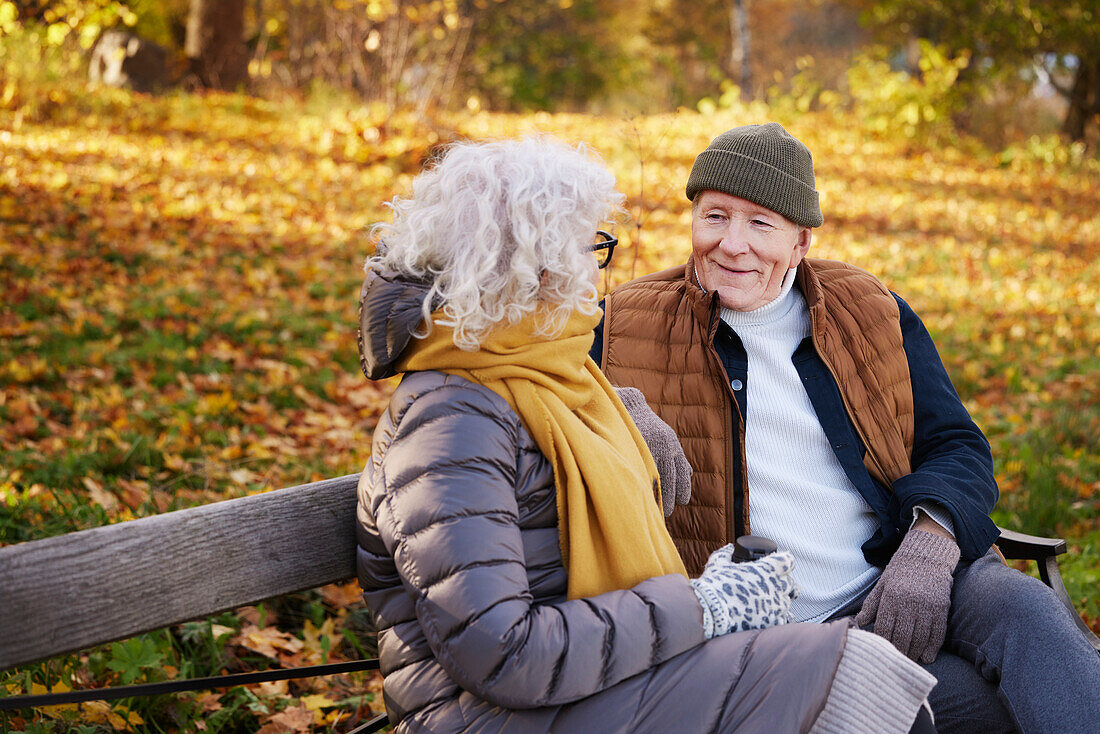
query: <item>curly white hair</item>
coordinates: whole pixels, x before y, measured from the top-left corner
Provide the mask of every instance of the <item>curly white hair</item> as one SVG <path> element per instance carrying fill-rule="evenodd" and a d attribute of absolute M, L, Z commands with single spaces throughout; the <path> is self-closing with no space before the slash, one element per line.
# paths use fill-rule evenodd
<path fill-rule="evenodd" d="M 424 336 L 431 330 L 433 305 L 443 305 L 434 322 L 455 329 L 454 340 L 459 349 L 478 350 L 482 338 L 500 323 L 513 324 L 536 313 L 539 333 L 551 336 L 559 332 L 572 310 L 595 313 L 597 298 L 592 256 L 584 248 L 593 243 L 597 226 L 622 212 L 623 195 L 615 190 L 615 176 L 582 145 L 574 147 L 544 136 L 516 140 L 451 144 L 441 159 L 414 179 L 412 197 L 396 197 L 387 205 L 393 210 L 393 224 L 375 224 L 374 234 L 381 239 L 376 253 L 367 260 L 365 268 L 391 272 L 432 284 L 423 304 L 425 330 L 417 335 Z"/>

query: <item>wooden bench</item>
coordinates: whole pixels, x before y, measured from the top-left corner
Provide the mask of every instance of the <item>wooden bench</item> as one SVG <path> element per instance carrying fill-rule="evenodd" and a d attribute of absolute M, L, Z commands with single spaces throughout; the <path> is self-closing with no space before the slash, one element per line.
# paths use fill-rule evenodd
<path fill-rule="evenodd" d="M 355 577 L 356 474 L 238 499 L 234 499 L 26 543 L 0 548 L 0 670 L 27 664 L 295 592 Z M 998 546 L 1007 558 L 1036 560 L 1042 580 L 1051 586 L 1070 610 L 1074 610 L 1058 571 L 1057 556 L 1067 551 L 1065 541 L 1003 531 Z M 141 685 L 66 694 L 73 700 L 120 698 L 141 695 Z M 30 707 L 38 696 L 0 698 L 0 710 Z M 382 714 L 356 730 L 361 733 L 377 731 L 388 723 Z M 234 676 L 203 679 L 208 688 L 236 685 Z M 1082 630 L 1099 651 L 1100 641 L 1073 611 Z M 311 673 L 342 672 L 337 664 Z"/>
<path fill-rule="evenodd" d="M 291 593 L 355 578 L 355 519 L 357 474 L 215 503 L 7 547 L 0 548 L 0 670 L 31 663 Z M 127 686 L 93 692 L 74 691 L 63 700 L 115 699 L 147 694 L 149 686 Z M 39 696 L 0 699 L 0 710 L 34 706 Z M 388 724 L 383 714 L 354 731 L 358 734 L 377 731 Z M 346 672 L 340 664 L 300 669 L 313 675 Z M 235 676 L 207 680 L 207 688 L 233 686 Z M 357 668 L 377 668 L 377 660 L 361 663 Z M 264 679 L 277 679 L 277 670 Z"/>

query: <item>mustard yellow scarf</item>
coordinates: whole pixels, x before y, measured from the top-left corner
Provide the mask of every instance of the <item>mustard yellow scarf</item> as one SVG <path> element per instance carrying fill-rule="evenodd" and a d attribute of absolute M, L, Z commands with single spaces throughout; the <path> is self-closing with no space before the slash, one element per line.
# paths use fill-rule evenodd
<path fill-rule="evenodd" d="M 665 525 L 653 492 L 658 476 L 651 454 L 612 387 L 588 355 L 599 316 L 574 312 L 560 336 L 549 338 L 535 335 L 535 317 L 490 333 L 477 352 L 462 351 L 453 344 L 453 329 L 436 325 L 425 340 L 413 340 L 397 366 L 401 372 L 435 370 L 458 375 L 488 388 L 508 401 L 553 467 L 557 492 L 560 546 L 568 577 L 568 598 L 575 599 L 633 586 L 650 577 L 686 571 Z"/>

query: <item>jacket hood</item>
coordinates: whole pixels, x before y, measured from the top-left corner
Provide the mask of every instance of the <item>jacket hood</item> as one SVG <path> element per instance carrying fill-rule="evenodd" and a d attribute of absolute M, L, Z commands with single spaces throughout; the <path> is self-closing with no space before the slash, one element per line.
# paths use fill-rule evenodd
<path fill-rule="evenodd" d="M 359 328 L 358 343 L 360 367 L 367 378 L 374 380 L 386 378 L 397 374 L 394 365 L 409 343 L 413 332 L 423 319 L 422 304 L 430 289 L 428 284 L 404 279 L 398 274 L 368 270 L 359 299 Z"/>

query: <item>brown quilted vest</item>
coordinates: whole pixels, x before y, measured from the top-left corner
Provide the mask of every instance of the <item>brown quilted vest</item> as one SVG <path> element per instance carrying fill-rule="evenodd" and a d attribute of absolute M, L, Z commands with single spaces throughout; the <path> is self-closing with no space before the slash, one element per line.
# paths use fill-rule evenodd
<path fill-rule="evenodd" d="M 744 423 L 713 342 L 720 314 L 717 294 L 703 291 L 694 281 L 692 260 L 685 265 L 640 278 L 615 290 L 605 301 L 602 369 L 612 384 L 637 387 L 644 393 L 651 408 L 677 432 L 693 470 L 691 504 L 676 509 L 667 524 L 690 574 L 698 575 L 710 553 L 734 539 L 737 525 L 733 513 L 732 463 L 739 460 L 744 478 Z M 846 408 L 867 450 L 864 463 L 871 476 L 885 486 L 911 472 L 909 459 L 913 442 L 913 400 L 908 366 L 902 343 L 898 306 L 892 295 L 876 278 L 858 268 L 835 261 L 804 259 L 795 279 L 809 306 L 814 347 L 838 383 Z M 748 488 L 743 485 L 743 527 L 750 528 Z"/>

